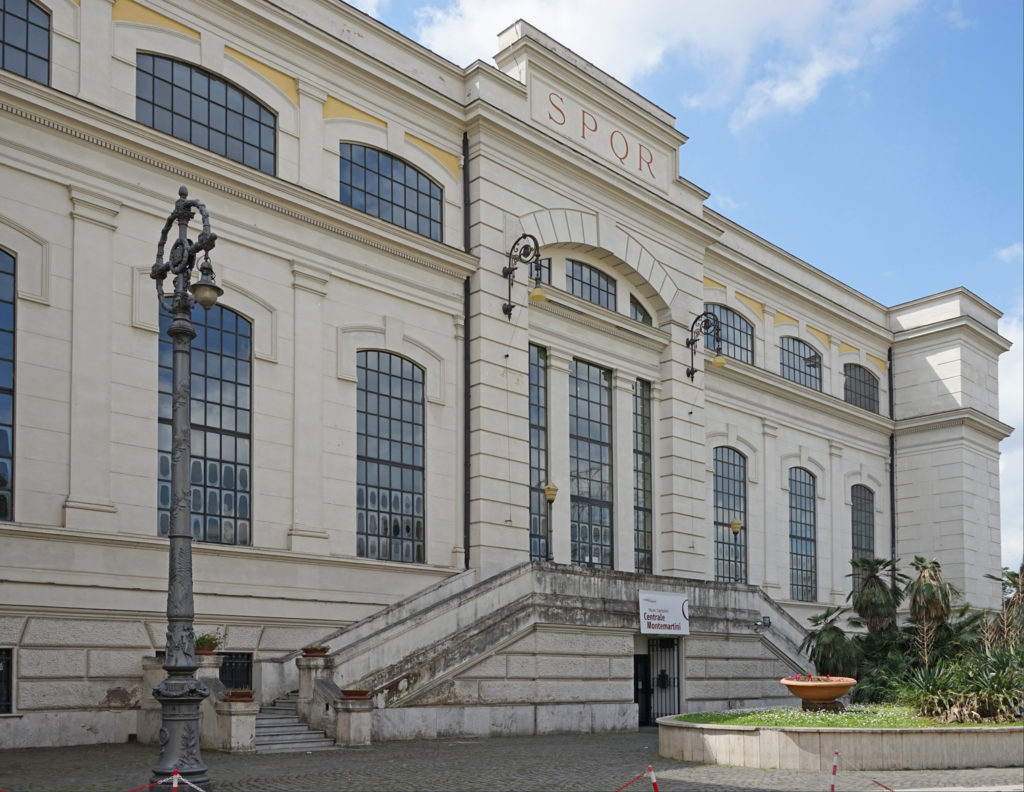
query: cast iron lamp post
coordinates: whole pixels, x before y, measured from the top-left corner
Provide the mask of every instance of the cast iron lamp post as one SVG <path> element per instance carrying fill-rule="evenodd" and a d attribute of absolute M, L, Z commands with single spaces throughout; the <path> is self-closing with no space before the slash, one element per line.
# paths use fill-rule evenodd
<path fill-rule="evenodd" d="M 208 212 L 203 202 L 188 199 L 187 187 L 181 186 L 176 203 L 162 230 L 151 275 L 155 281 L 160 306 L 174 317 L 167 331 L 173 343 L 171 486 L 166 648 L 163 667 L 168 675 L 152 692 L 161 705 L 160 761 L 153 771 L 152 784 L 169 778 L 176 769 L 183 778 L 199 787 L 208 788 L 210 783 L 200 750 L 199 705 L 210 693 L 195 676 L 196 670 L 190 515 L 190 371 L 191 341 L 197 335 L 190 317 L 196 301 L 205 309 L 212 307 L 223 291 L 215 282 L 209 251 L 214 247 L 217 236 L 211 232 Z M 188 226 L 197 208 L 202 218 L 202 230 L 195 243 L 187 238 Z M 174 241 L 167 263 L 162 260 L 168 233 L 175 221 L 178 225 L 178 238 Z M 162 285 L 169 272 L 174 276 L 173 293 L 165 295 Z M 199 267 L 200 279 L 192 284 L 191 276 L 200 252 L 204 257 Z"/>
<path fill-rule="evenodd" d="M 718 368 L 725 366 L 726 362 L 722 352 L 721 327 L 718 317 L 709 311 L 705 311 L 697 316 L 691 326 L 690 335 L 686 340 L 686 346 L 691 352 L 691 364 L 686 371 L 687 377 L 693 380 L 697 371 L 695 364 L 695 355 L 696 347 L 702 337 L 710 333 L 715 343 L 715 356 L 712 361 L 712 366 Z"/>

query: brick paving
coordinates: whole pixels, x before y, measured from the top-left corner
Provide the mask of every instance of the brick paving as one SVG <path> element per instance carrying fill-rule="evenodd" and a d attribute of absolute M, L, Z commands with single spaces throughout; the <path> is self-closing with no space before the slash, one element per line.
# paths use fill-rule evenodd
<path fill-rule="evenodd" d="M 409 790 L 511 791 L 566 790 L 601 790 L 613 792 L 653 765 L 663 792 L 755 792 L 824 792 L 832 781 L 828 773 L 760 770 L 690 764 L 658 757 L 656 729 L 630 733 L 420 741 L 381 743 L 362 749 L 338 749 L 308 753 L 246 755 L 204 751 L 203 756 L 216 792 L 311 792 Z M 155 746 L 120 744 L 61 748 L 0 750 L 0 792 L 127 792 L 147 785 L 159 752 Z M 912 790 L 971 790 L 975 792 L 1020 792 L 1024 787 L 1024 768 L 923 771 L 859 771 L 841 766 L 835 782 L 837 791 L 881 790 L 885 786 L 901 792 Z M 652 792 L 650 780 L 643 777 L 628 787 L 628 792 Z"/>

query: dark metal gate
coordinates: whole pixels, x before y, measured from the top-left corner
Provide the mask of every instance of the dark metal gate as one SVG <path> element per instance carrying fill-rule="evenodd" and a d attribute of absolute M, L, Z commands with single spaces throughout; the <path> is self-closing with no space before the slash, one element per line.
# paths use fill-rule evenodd
<path fill-rule="evenodd" d="M 236 652 L 224 652 L 219 654 L 223 657 L 219 672 L 220 681 L 229 689 L 252 689 L 252 671 L 253 657 L 252 653 Z"/>
<path fill-rule="evenodd" d="M 651 718 L 652 722 L 661 717 L 678 714 L 680 710 L 679 695 L 679 661 L 678 638 L 649 639 L 648 648 L 650 663 L 652 701 Z"/>
<path fill-rule="evenodd" d="M 0 649 L 0 714 L 10 714 L 12 711 L 13 685 L 13 650 L 9 648 L 5 649 Z"/>

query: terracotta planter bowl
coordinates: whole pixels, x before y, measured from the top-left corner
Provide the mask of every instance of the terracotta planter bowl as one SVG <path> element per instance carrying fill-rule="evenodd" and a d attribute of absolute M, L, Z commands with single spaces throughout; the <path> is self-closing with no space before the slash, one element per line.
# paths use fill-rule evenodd
<path fill-rule="evenodd" d="M 826 708 L 822 705 L 829 705 L 848 692 L 856 683 L 855 679 L 847 677 L 835 677 L 825 680 L 780 679 L 780 681 L 789 691 L 793 695 L 801 699 L 805 709 Z"/>

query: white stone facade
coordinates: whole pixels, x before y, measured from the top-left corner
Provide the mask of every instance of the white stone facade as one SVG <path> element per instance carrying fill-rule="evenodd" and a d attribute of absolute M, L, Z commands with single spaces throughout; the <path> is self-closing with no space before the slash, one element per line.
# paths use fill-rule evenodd
<path fill-rule="evenodd" d="M 182 183 L 208 207 L 219 240 L 212 256 L 225 306 L 252 322 L 252 544 L 193 543 L 197 632 L 219 631 L 228 650 L 274 659 L 455 576 L 469 566 L 482 579 L 529 560 L 529 344 L 547 349 L 547 471 L 560 492 L 551 508 L 551 561 L 571 564 L 570 366 L 579 359 L 611 371 L 612 567 L 632 574 L 634 563 L 633 388 L 638 378 L 652 384 L 653 574 L 715 581 L 713 449 L 727 445 L 746 459 L 745 583 L 759 587 L 796 621 L 846 598 L 851 547 L 851 488 L 861 484 L 874 494 L 874 555 L 934 556 L 976 607 L 996 606 L 999 586 L 982 575 L 1000 569 L 998 442 L 1010 429 L 997 418 L 998 311 L 962 288 L 888 309 L 705 207 L 706 192 L 677 175 L 680 135 L 671 116 L 521 21 L 501 34 L 496 64 L 459 68 L 334 0 L 226 0 L 186 6 L 165 0 L 39 0 L 51 20 L 49 85 L 0 69 L 0 249 L 16 261 L 12 520 L 0 523 L 0 650 L 10 649 L 11 714 L 0 714 L 0 745 L 49 745 L 122 740 L 137 732 L 145 657 L 163 648 L 168 542 L 157 535 L 158 307 L 149 273 L 157 238 Z M 375 560 L 357 551 L 357 353 L 383 349 L 423 369 L 426 520 L 423 564 Z M 200 67 L 263 102 L 277 119 L 273 176 L 136 121 L 136 54 L 151 53 Z M 559 663 L 521 643 L 498 647 L 458 684 L 502 690 L 501 705 L 588 701 L 610 710 L 609 723 L 634 717 L 628 688 L 634 643 L 621 633 L 600 633 L 599 669 L 584 653 Z M 340 143 L 367 145 L 416 167 L 443 191 L 440 242 L 339 203 Z M 788 470 L 807 470 L 815 477 L 816 585 L 810 601 L 791 599 Z M 726 306 L 751 324 L 753 361 L 712 368 L 701 338 L 691 379 L 690 325 L 708 304 Z M 522 233 L 534 235 L 552 270 L 545 303 L 528 303 L 526 268 L 519 268 L 506 318 L 508 250 Z M 821 390 L 798 385 L 778 373 L 782 338 L 797 338 L 816 350 Z M 567 258 L 592 266 L 617 287 L 614 311 L 569 292 L 565 279 Z M 844 365 L 850 362 L 878 377 L 878 413 L 844 401 Z M 682 672 L 705 684 L 713 632 L 684 641 Z M 388 714 L 374 722 L 381 734 L 439 733 Z M 630 318 L 630 296 L 653 317 L 650 325 Z M 575 710 L 554 711 L 545 728 L 559 730 Z M 758 698 L 762 692 L 724 691 L 706 699 Z M 416 717 L 444 720 L 434 701 Z"/>

